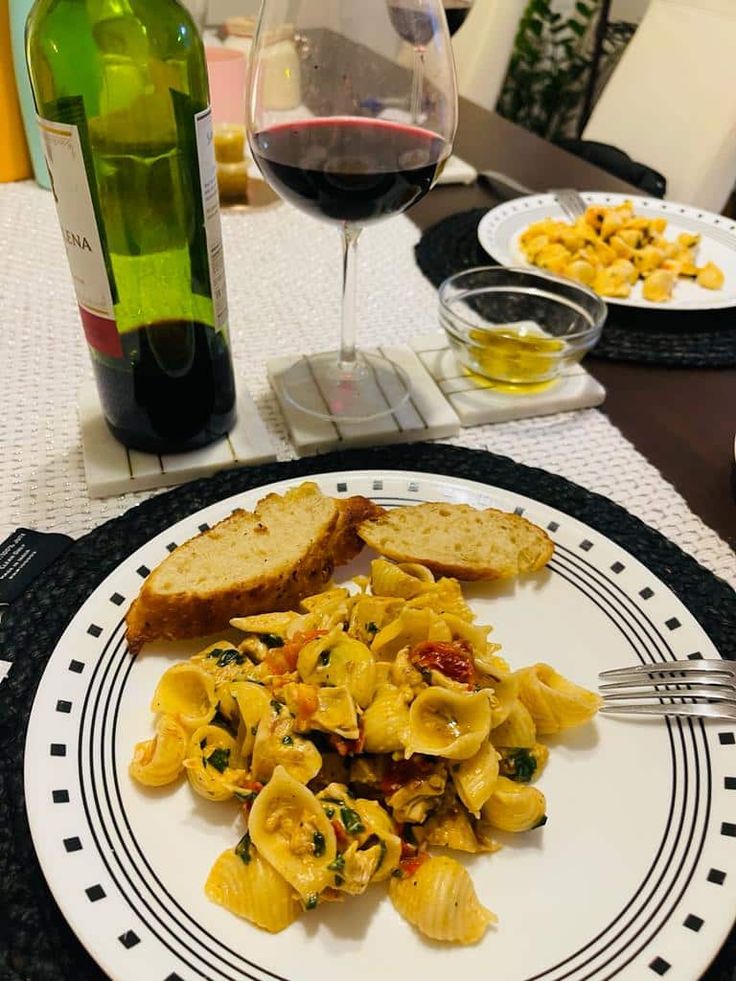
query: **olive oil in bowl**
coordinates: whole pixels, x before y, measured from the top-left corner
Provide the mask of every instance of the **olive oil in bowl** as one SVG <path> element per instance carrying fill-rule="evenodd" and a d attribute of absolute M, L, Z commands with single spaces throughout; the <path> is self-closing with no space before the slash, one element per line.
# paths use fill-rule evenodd
<path fill-rule="evenodd" d="M 470 373 L 525 393 L 549 386 L 566 367 L 579 361 L 596 342 L 601 332 L 606 312 L 605 303 L 591 291 L 574 283 L 546 275 L 499 267 L 470 269 L 445 281 L 440 288 L 440 321 L 458 360 Z"/>

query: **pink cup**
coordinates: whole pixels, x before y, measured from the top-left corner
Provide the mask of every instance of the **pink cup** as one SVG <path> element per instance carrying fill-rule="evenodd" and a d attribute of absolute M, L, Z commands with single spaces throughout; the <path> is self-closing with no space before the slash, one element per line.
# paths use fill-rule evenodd
<path fill-rule="evenodd" d="M 245 109 L 246 59 L 243 52 L 232 48 L 208 46 L 205 50 L 208 71 L 213 123 L 233 123 L 244 124 Z"/>

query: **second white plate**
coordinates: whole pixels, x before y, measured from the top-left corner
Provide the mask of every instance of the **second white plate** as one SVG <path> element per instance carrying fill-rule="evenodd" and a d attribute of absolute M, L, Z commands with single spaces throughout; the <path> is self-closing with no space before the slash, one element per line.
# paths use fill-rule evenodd
<path fill-rule="evenodd" d="M 582 197 L 588 204 L 617 205 L 627 200 L 632 200 L 636 214 L 646 217 L 663 217 L 667 219 L 666 238 L 673 239 L 681 232 L 701 234 L 698 256 L 698 265 L 712 261 L 724 271 L 725 283 L 721 290 L 711 291 L 684 280 L 678 281 L 671 302 L 656 304 L 641 297 L 641 283 L 635 285 L 629 298 L 604 298 L 608 304 L 666 311 L 690 311 L 728 308 L 736 305 L 736 222 L 723 216 L 678 203 L 651 198 L 604 192 L 583 192 Z M 478 236 L 481 246 L 491 257 L 503 266 L 530 266 L 519 246 L 520 235 L 530 225 L 545 218 L 564 219 L 565 215 L 552 193 L 517 198 L 499 205 L 484 216 L 478 226 Z"/>

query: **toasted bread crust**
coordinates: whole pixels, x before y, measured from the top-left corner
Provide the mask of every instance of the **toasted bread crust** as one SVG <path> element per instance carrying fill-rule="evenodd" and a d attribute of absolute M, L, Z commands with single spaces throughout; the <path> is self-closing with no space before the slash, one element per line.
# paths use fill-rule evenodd
<path fill-rule="evenodd" d="M 494 509 L 478 510 L 464 504 L 443 504 L 427 503 L 386 512 L 377 518 L 363 522 L 357 530 L 364 542 L 381 554 L 397 562 L 422 563 L 435 574 L 467 581 L 493 580 L 536 571 L 545 566 L 554 552 L 554 545 L 546 532 L 523 517 Z"/>
<path fill-rule="evenodd" d="M 150 574 L 126 617 L 128 645 L 136 653 L 147 642 L 156 639 L 175 640 L 199 636 L 227 628 L 234 616 L 293 609 L 303 597 L 320 591 L 329 581 L 336 565 L 349 561 L 364 547 L 355 527 L 362 520 L 379 516 L 383 510 L 365 498 L 357 497 L 340 500 L 322 498 L 314 484 L 303 484 L 292 493 L 310 489 L 311 501 L 320 497 L 316 528 L 311 513 L 305 512 L 306 533 L 310 533 L 290 562 L 261 574 L 238 575 L 238 569 L 234 567 L 229 581 L 214 588 L 195 584 L 195 576 L 182 577 L 180 570 L 206 538 L 209 552 L 222 552 L 222 562 L 228 562 L 228 545 L 238 539 L 240 549 L 244 538 L 258 548 L 260 536 L 276 532 L 280 516 L 287 522 L 285 498 L 272 493 L 259 502 L 254 512 L 235 512 L 208 530 L 180 546 Z M 168 580 L 180 578 L 182 589 L 171 589 Z"/>

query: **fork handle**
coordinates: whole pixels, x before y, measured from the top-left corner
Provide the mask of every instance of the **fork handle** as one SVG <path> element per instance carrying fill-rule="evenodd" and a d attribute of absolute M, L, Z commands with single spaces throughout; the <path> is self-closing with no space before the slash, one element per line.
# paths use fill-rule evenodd
<path fill-rule="evenodd" d="M 605 714 L 618 714 L 647 715 L 661 717 L 666 716 L 706 718 L 736 722 L 736 708 L 722 704 L 684 703 L 682 704 L 659 705 L 647 704 L 620 704 L 611 705 L 607 704 L 600 708 L 599 712 Z"/>

